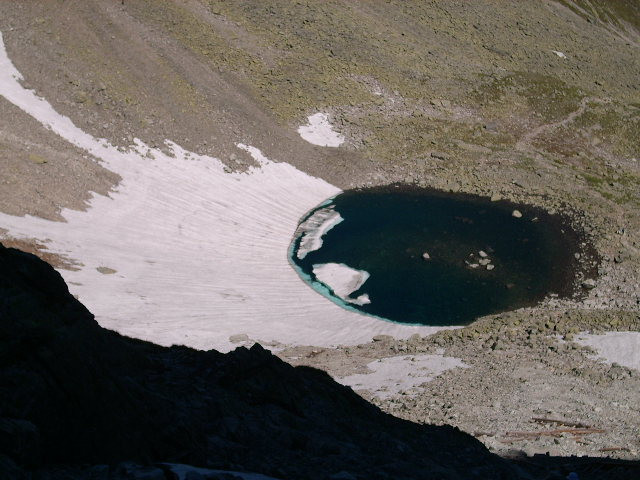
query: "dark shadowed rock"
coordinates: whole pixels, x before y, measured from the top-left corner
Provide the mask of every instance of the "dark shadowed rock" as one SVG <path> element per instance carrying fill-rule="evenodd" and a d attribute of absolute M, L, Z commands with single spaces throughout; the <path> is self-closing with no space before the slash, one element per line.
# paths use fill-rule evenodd
<path fill-rule="evenodd" d="M 53 464 L 113 464 L 129 461 L 145 464 L 163 461 L 207 466 L 213 468 L 259 472 L 281 478 L 326 478 L 337 472 L 348 472 L 358 478 L 511 478 L 512 472 L 507 463 L 491 454 L 476 440 L 452 427 L 421 426 L 386 415 L 322 371 L 306 367 L 293 368 L 256 344 L 250 349 L 241 347 L 226 355 L 213 351 L 197 351 L 181 346 L 166 348 L 121 336 L 98 326 L 90 312 L 71 295 L 60 275 L 47 264 L 29 254 L 0 246 L 0 451 L 20 469 L 39 470 Z M 127 475 L 159 475 L 158 470 L 133 467 Z"/>

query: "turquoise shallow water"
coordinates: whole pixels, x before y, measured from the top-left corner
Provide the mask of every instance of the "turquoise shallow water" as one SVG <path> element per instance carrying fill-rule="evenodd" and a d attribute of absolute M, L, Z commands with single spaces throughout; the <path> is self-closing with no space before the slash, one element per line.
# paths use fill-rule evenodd
<path fill-rule="evenodd" d="M 320 209 L 330 207 L 344 219 L 324 234 L 322 246 L 299 260 L 300 235 L 293 240 L 290 259 L 305 281 L 320 293 L 349 308 L 396 322 L 427 325 L 461 325 L 469 323 L 479 316 L 536 304 L 551 293 L 566 297 L 575 294 L 575 275 L 581 268 L 575 254 L 580 252 L 581 237 L 561 217 L 550 215 L 540 209 L 504 202 L 491 202 L 485 198 L 467 195 L 455 195 L 407 186 L 387 187 L 346 191 L 308 214 L 307 218 Z M 313 273 L 313 265 L 336 263 L 369 273 L 370 277 L 350 298 L 366 294 L 372 303 L 362 305 L 350 304 L 334 295 L 330 285 L 320 284 Z M 522 213 L 521 219 L 513 216 L 514 208 Z M 428 252 L 429 259 L 422 258 Z"/>

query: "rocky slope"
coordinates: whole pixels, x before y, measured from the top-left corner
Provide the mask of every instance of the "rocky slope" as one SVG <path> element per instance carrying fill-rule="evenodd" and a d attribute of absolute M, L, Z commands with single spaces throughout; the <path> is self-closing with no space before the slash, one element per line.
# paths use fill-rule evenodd
<path fill-rule="evenodd" d="M 254 161 L 234 146 L 238 141 L 258 146 L 270 158 L 284 161 L 342 188 L 403 182 L 515 200 L 568 212 L 591 239 L 601 259 L 597 284 L 580 304 L 550 300 L 539 307 L 483 319 L 457 333 L 416 340 L 325 350 L 309 346 L 280 352 L 287 361 L 323 368 L 337 376 L 359 372 L 367 362 L 401 353 L 425 353 L 442 349 L 473 367 L 445 374 L 416 396 L 397 396 L 377 403 L 387 411 L 417 422 L 454 424 L 477 436 L 495 451 L 638 457 L 638 377 L 634 370 L 597 363 L 571 339 L 580 331 L 637 331 L 640 302 L 640 83 L 640 14 L 635 0 L 552 0 L 541 2 L 461 1 L 328 2 L 169 0 L 67 0 L 0 3 L 0 26 L 9 54 L 30 87 L 86 131 L 126 149 L 136 137 L 160 147 L 167 138 L 195 152 L 217 156 L 232 170 L 243 170 Z M 0 211 L 14 215 L 29 214 L 61 221 L 61 208 L 85 209 L 92 192 L 107 196 L 122 179 L 0 97 Z M 181 421 L 170 414 L 163 388 L 146 379 L 152 374 L 108 384 L 110 368 L 122 374 L 132 358 L 146 372 L 169 370 L 193 375 L 192 358 L 225 363 L 219 354 L 199 354 L 177 347 L 168 351 L 103 332 L 88 319 L 80 330 L 75 321 L 53 332 L 35 320 L 23 326 L 26 343 L 36 331 L 47 342 L 41 358 L 24 355 L 25 369 L 48 366 L 55 351 L 77 368 L 78 381 L 93 382 L 92 369 L 107 376 L 96 392 L 129 391 L 131 397 L 100 406 L 105 412 L 119 411 L 135 426 L 152 426 L 156 415 L 176 427 L 175 437 L 188 445 Z M 533 415 L 554 415 L 605 429 L 609 433 L 577 442 L 572 437 L 503 443 L 505 432 L 530 428 Z M 339 148 L 317 148 L 300 139 L 295 129 L 316 111 L 324 111 L 347 141 Z M 53 313 L 42 298 L 20 314 L 26 319 L 90 318 L 69 296 Z M 59 268 L 74 269 L 75 259 L 47 251 L 46 238 L 17 240 L 0 227 L 3 242 L 36 253 Z M 43 399 L 11 386 L 7 397 L 23 403 L 15 418 L 47 408 Z M 25 458 L 38 458 L 33 422 L 5 427 L 19 433 Z M 59 399 L 66 420 L 76 405 L 66 403 L 51 377 L 35 375 L 40 391 Z M 84 456 L 101 437 L 76 425 L 68 431 L 83 437 L 74 444 Z M 66 338 L 92 338 L 100 348 L 63 348 Z M 121 452 L 138 441 L 127 430 L 109 447 Z M 51 417 L 48 445 L 66 430 Z M 191 391 L 185 379 L 173 378 L 166 388 Z M 275 362 L 270 356 L 255 350 L 236 354 Z M 26 308 L 26 303 L 4 300 L 1 308 Z M 163 446 L 141 449 L 139 459 L 160 458 L 148 453 Z M 78 399 L 95 399 L 90 392 L 71 390 Z M 137 402 L 137 397 L 149 400 L 153 416 Z M 72 361 L 81 358 L 96 358 L 95 365 Z M 197 460 L 195 453 L 168 457 Z M 23 453 L 9 452 L 21 466 Z M 37 277 L 24 287 L 35 288 Z M 54 372 L 66 386 L 61 370 Z"/>

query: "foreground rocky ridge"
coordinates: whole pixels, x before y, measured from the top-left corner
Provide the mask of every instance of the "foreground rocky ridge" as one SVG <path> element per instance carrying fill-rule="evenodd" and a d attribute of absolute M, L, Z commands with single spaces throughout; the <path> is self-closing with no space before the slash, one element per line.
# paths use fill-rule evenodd
<path fill-rule="evenodd" d="M 59 274 L 35 256 L 0 246 L 0 393 L 0 443 L 3 471 L 14 465 L 24 470 L 12 478 L 27 478 L 25 471 L 36 471 L 54 464 L 116 463 L 127 460 L 141 462 L 180 462 L 225 469 L 255 471 L 283 478 L 327 478 L 342 471 L 350 471 L 354 478 L 513 478 L 516 471 L 502 460 L 488 453 L 478 441 L 452 427 L 421 426 L 386 415 L 346 388 L 335 383 L 326 373 L 306 367 L 293 368 L 257 345 L 224 355 L 215 351 L 201 352 L 182 347 L 165 348 L 121 336 L 97 326 L 91 314 L 71 296 Z"/>

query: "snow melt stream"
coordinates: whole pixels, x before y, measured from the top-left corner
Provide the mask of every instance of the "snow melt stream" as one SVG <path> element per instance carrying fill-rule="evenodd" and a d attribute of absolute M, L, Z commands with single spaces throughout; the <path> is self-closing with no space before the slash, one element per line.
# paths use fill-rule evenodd
<path fill-rule="evenodd" d="M 35 238 L 46 243 L 49 252 L 65 255 L 83 264 L 78 271 L 60 270 L 71 291 L 94 313 L 100 325 L 130 336 L 165 345 L 183 344 L 202 349 L 215 348 L 226 352 L 235 346 L 228 341 L 231 335 L 245 333 L 253 340 L 324 346 L 367 342 L 376 334 L 389 334 L 401 338 L 416 333 L 427 334 L 439 328 L 407 326 L 386 322 L 341 308 L 306 285 L 288 263 L 288 248 L 301 216 L 341 190 L 290 165 L 269 160 L 258 148 L 240 143 L 236 146 L 248 152 L 260 165 L 243 173 L 225 173 L 221 160 L 187 151 L 168 140 L 169 155 L 136 140 L 132 147 L 124 151 L 77 128 L 70 119 L 56 112 L 48 102 L 20 84 L 22 77 L 8 58 L 0 33 L 0 94 L 70 143 L 79 146 L 123 178 L 111 196 L 94 195 L 87 211 L 63 210 L 64 222 L 54 222 L 29 216 L 17 217 L 0 213 L 0 226 L 17 238 Z M 108 276 L 96 270 L 102 266 L 116 271 Z"/>

